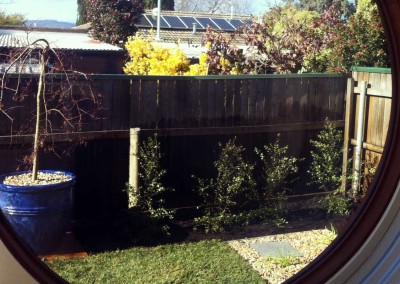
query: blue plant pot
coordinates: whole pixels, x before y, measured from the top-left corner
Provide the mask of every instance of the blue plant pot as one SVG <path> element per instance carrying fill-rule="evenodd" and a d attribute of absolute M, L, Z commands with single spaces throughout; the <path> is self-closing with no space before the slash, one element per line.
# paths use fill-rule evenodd
<path fill-rule="evenodd" d="M 6 177 L 12 175 L 25 173 L 27 172 L 19 172 L 4 175 L 0 175 L 0 209 L 15 231 L 21 238 L 36 254 L 41 255 L 50 253 L 57 249 L 61 244 L 70 225 L 74 200 L 73 191 L 73 187 L 76 181 L 76 176 L 68 172 L 61 172 L 64 174 L 73 178 L 69 181 L 56 184 L 28 186 L 15 186 L 5 185 L 3 182 Z M 60 171 L 42 170 L 39 172 L 58 173 Z"/>

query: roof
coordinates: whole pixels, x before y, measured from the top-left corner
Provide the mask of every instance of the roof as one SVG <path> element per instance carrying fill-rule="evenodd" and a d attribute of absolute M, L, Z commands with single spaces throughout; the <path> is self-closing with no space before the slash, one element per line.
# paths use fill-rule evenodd
<path fill-rule="evenodd" d="M 49 42 L 51 47 L 55 49 L 66 50 L 98 51 L 118 52 L 123 50 L 122 48 L 108 44 L 92 38 L 88 36 L 87 32 L 82 32 L 65 29 L 19 29 L 7 27 L 0 27 L 0 47 L 13 48 L 19 48 L 27 46 L 36 40 L 41 38 L 45 39 Z"/>

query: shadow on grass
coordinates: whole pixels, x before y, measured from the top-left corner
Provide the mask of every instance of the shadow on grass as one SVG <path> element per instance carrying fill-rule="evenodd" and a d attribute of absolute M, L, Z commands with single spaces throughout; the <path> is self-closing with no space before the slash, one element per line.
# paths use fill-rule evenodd
<path fill-rule="evenodd" d="M 74 231 L 76 236 L 88 254 L 129 248 L 135 246 L 143 246 L 147 247 L 173 243 L 194 242 L 213 239 L 228 240 L 257 237 L 269 235 L 283 234 L 302 231 L 329 228 L 333 225 L 344 222 L 345 218 L 340 218 L 329 216 L 326 211 L 320 208 L 291 208 L 286 216 L 286 223 L 279 226 L 273 222 L 236 227 L 232 228 L 228 231 L 220 233 L 207 233 L 200 231 L 194 231 L 193 212 L 179 213 L 174 221 L 166 223 L 157 222 L 153 220 L 146 215 L 134 209 L 124 211 L 112 218 L 106 219 L 96 222 L 77 222 L 74 227 Z M 169 225 L 168 234 L 162 229 L 164 225 Z"/>

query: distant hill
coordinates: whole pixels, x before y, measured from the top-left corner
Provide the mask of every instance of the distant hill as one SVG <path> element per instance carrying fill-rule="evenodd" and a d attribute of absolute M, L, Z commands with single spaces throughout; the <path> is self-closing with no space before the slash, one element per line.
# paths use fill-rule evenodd
<path fill-rule="evenodd" d="M 24 23 L 28 26 L 44 27 L 49 28 L 71 28 L 75 26 L 75 24 L 67 22 L 62 22 L 55 20 L 28 20 Z"/>

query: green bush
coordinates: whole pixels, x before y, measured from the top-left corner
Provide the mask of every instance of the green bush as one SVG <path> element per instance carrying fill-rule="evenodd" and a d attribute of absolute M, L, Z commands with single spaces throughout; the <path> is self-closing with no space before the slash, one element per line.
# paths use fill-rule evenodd
<path fill-rule="evenodd" d="M 296 164 L 299 159 L 287 156 L 287 146 L 280 147 L 280 138 L 279 134 L 275 142 L 264 146 L 262 150 L 256 148 L 255 151 L 260 158 L 262 173 L 257 185 L 253 177 L 254 166 L 247 163 L 243 157 L 244 148 L 235 144 L 235 139 L 230 141 L 224 146 L 220 145 L 220 155 L 218 160 L 214 164 L 217 171 L 217 178 L 208 180 L 198 178 L 198 189 L 199 193 L 203 199 L 205 208 L 202 216 L 195 218 L 196 228 L 201 228 L 208 232 L 219 232 L 236 225 L 244 225 L 271 220 L 280 225 L 285 222 L 283 217 L 286 212 L 286 195 L 285 191 L 289 176 L 297 172 L 298 168 Z"/>
<path fill-rule="evenodd" d="M 343 145 L 343 132 L 337 129 L 335 125 L 326 118 L 324 129 L 317 136 L 317 140 L 310 140 L 314 150 L 311 153 L 311 165 L 308 171 L 310 175 L 311 180 L 310 184 L 316 184 L 321 189 L 325 191 L 333 191 L 341 187 L 342 173 Z"/>
<path fill-rule="evenodd" d="M 160 144 L 156 137 L 150 137 L 142 143 L 139 153 L 139 176 L 140 180 L 138 190 L 128 185 L 127 188 L 128 194 L 130 194 L 132 199 L 137 200 L 136 207 L 140 209 L 141 211 L 146 213 L 155 220 L 161 221 L 173 218 L 174 212 L 165 208 L 165 201 L 162 196 L 167 192 L 173 191 L 173 189 L 164 186 L 162 181 L 167 171 L 161 167 L 160 161 L 162 156 L 160 150 Z"/>
<path fill-rule="evenodd" d="M 315 150 L 311 152 L 312 161 L 309 171 L 308 171 L 311 177 L 311 183 L 318 185 L 321 190 L 332 192 L 321 199 L 321 204 L 327 211 L 330 214 L 341 216 L 347 215 L 350 211 L 352 203 L 351 199 L 346 194 L 345 189 L 341 187 L 342 178 L 343 142 L 343 132 L 337 129 L 335 125 L 327 119 L 326 120 L 324 129 L 319 133 L 316 140 L 311 140 L 311 143 Z M 351 177 L 346 177 L 346 179 L 351 180 Z"/>
<path fill-rule="evenodd" d="M 269 212 L 274 219 L 281 220 L 286 210 L 286 196 L 287 184 L 290 182 L 289 177 L 298 172 L 298 166 L 295 164 L 300 160 L 295 157 L 291 157 L 287 156 L 288 145 L 280 146 L 280 134 L 278 134 L 275 142 L 264 146 L 263 149 L 254 148 L 256 153 L 260 159 L 262 167 L 262 174 L 258 180 L 259 188 L 259 194 L 258 198 L 261 205 L 259 206 L 268 206 L 270 208 Z"/>
<path fill-rule="evenodd" d="M 207 179 L 197 178 L 199 195 L 203 198 L 205 209 L 204 215 L 195 219 L 197 226 L 205 229 L 205 231 L 222 231 L 226 228 L 239 223 L 243 223 L 243 217 L 239 212 L 255 199 L 257 195 L 255 187 L 255 182 L 253 178 L 253 170 L 254 166 L 246 162 L 243 157 L 243 152 L 246 150 L 241 146 L 236 145 L 236 139 L 231 139 L 224 146 L 219 142 L 220 154 L 218 160 L 213 163 L 217 172 L 217 176 L 213 179 Z"/>

